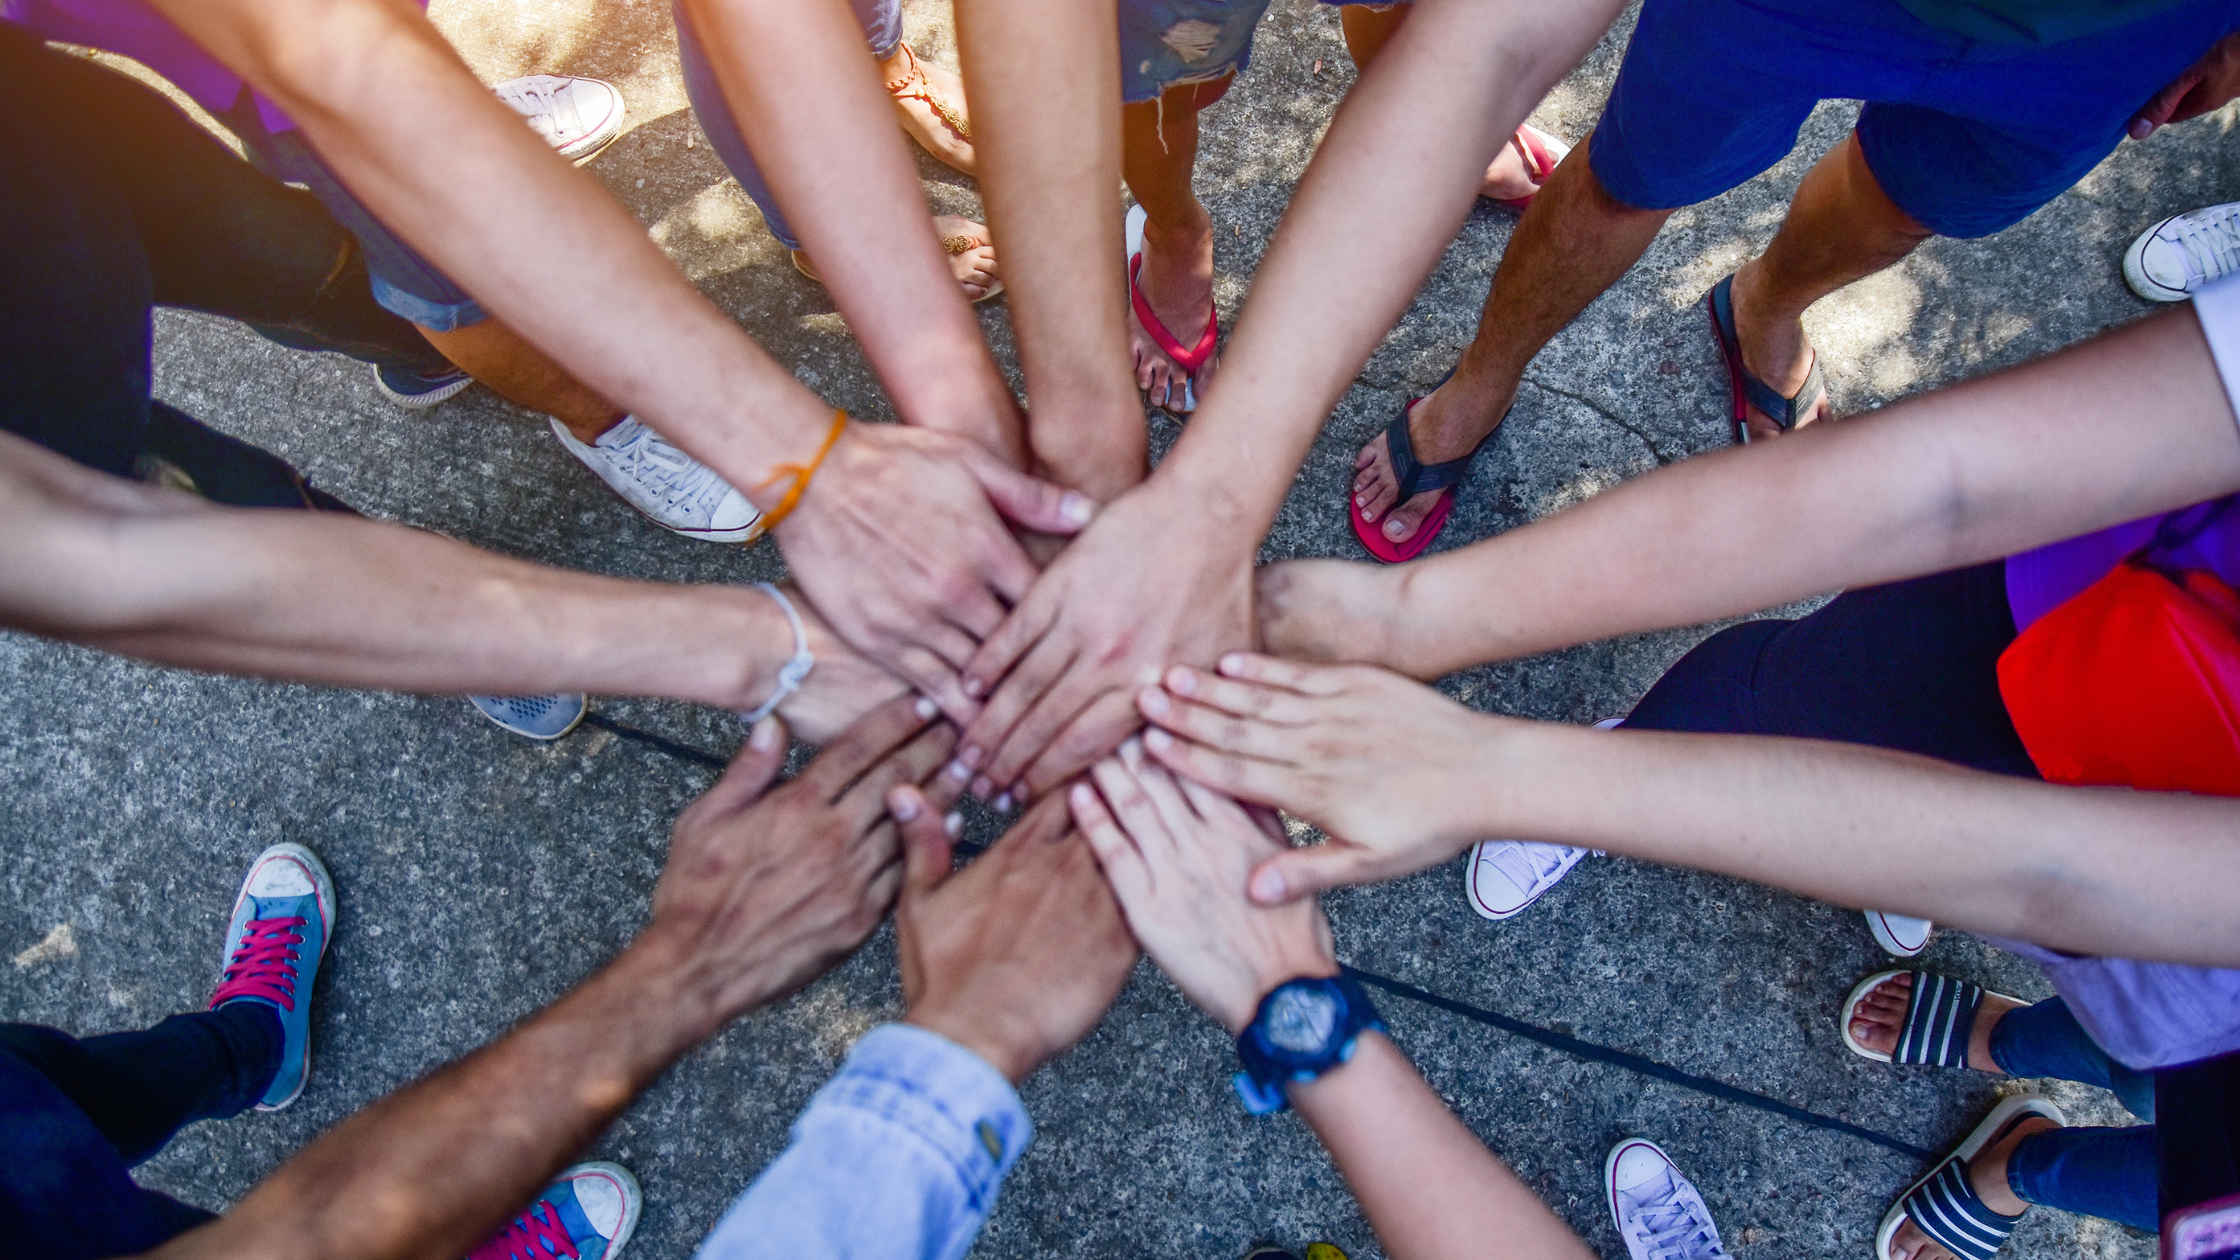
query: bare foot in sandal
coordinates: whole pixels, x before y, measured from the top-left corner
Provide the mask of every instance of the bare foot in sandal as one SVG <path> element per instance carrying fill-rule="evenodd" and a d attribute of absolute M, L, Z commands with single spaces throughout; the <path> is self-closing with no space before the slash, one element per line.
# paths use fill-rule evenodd
<path fill-rule="evenodd" d="M 1523 126 L 1518 131 L 1530 134 L 1531 142 L 1539 146 L 1538 153 L 1532 151 L 1522 136 L 1513 136 L 1487 168 L 1479 196 L 1501 202 L 1508 203 L 1527 199 L 1537 193 L 1547 177 L 1569 151 L 1569 147 L 1553 137 L 1530 126 Z"/>
<path fill-rule="evenodd" d="M 977 303 L 993 297 L 1003 291 L 992 246 L 986 226 L 957 216 L 934 216 L 933 224 L 954 275 L 968 301 Z M 794 264 L 807 278 L 823 283 L 805 251 L 797 249 L 791 252 Z"/>
<path fill-rule="evenodd" d="M 962 79 L 955 72 L 918 58 L 907 44 L 898 44 L 894 53 L 878 64 L 882 79 L 897 108 L 903 129 L 922 147 L 940 161 L 970 176 L 978 173 Z"/>
<path fill-rule="evenodd" d="M 2033 1134 L 2060 1128 L 2044 1115 L 2031 1115 L 2024 1118 L 1968 1162 L 1969 1181 L 1986 1208 L 2005 1216 L 2018 1216 L 2031 1205 L 2014 1194 L 2006 1172 L 2009 1161 L 2018 1143 Z M 1951 1251 L 1930 1238 L 1908 1215 L 1890 1239 L 1889 1254 L 1893 1260 L 1957 1260 Z"/>
<path fill-rule="evenodd" d="M 1142 228 L 1141 264 L 1134 283 L 1156 320 L 1185 348 L 1195 347 L 1214 315 L 1212 230 L 1210 218 L 1172 230 L 1147 220 Z M 1218 359 L 1209 359 L 1194 372 L 1168 352 L 1145 326 L 1131 301 L 1128 312 L 1131 349 L 1137 382 L 1151 404 L 1179 414 L 1191 410 L 1211 380 Z"/>
<path fill-rule="evenodd" d="M 1901 972 L 1877 986 L 1862 998 L 1852 1014 L 1850 1029 L 1853 1038 L 1869 1049 L 1885 1054 L 1893 1053 L 1905 1022 L 1913 981 L 1912 973 Z M 1986 992 L 1975 1014 L 1969 1040 L 1968 1063 L 1971 1068 L 2003 1074 L 1988 1050 L 1991 1032 L 2004 1014 L 2024 1004 L 1995 993 Z"/>

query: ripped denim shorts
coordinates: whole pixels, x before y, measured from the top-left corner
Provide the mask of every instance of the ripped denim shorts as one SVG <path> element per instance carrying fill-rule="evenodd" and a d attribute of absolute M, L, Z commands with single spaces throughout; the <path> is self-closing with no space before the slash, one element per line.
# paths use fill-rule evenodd
<path fill-rule="evenodd" d="M 1119 37 L 1123 101 L 1133 103 L 1154 99 L 1168 88 L 1216 80 L 1247 67 L 1255 27 L 1266 10 L 1269 0 L 1119 0 Z"/>

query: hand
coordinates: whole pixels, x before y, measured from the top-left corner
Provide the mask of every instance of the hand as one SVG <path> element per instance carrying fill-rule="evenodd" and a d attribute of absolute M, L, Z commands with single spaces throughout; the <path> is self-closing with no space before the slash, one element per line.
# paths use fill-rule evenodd
<path fill-rule="evenodd" d="M 1257 820 L 1230 798 L 1170 775 L 1146 761 L 1133 740 L 1093 769 L 1096 789 L 1077 783 L 1068 798 L 1075 820 L 1097 855 L 1139 942 L 1186 995 L 1234 1035 L 1252 1021 L 1261 998 L 1288 979 L 1337 974 L 1332 938 L 1319 903 L 1310 898 L 1272 909 L 1253 906 L 1245 896 L 1245 882 L 1252 869 L 1287 848 L 1279 826 Z"/>
<path fill-rule="evenodd" d="M 1251 560 L 1256 538 L 1220 537 L 1222 527 L 1172 502 L 1168 488 L 1151 481 L 1113 502 L 1054 562 L 963 671 L 966 694 L 990 697 L 960 741 L 959 761 L 980 774 L 975 793 L 1003 790 L 1022 800 L 1047 791 L 1106 754 L 1141 725 L 1131 702 L 1134 688 L 1156 684 L 1162 670 L 1176 661 L 1210 665 L 1222 651 L 1251 644 Z M 1177 539 L 1177 522 L 1188 522 L 1194 536 Z"/>
<path fill-rule="evenodd" d="M 2240 34 L 2231 34 L 2217 42 L 2193 66 L 2149 100 L 2128 124 L 2128 135 L 2135 140 L 2144 139 L 2164 124 L 2186 120 L 2217 109 L 2240 94 Z"/>
<path fill-rule="evenodd" d="M 1170 669 L 1163 688 L 1145 688 L 1136 696 L 1140 710 L 1156 728 L 1143 741 L 1151 756 L 1176 773 L 1223 792 L 1276 808 L 1322 827 L 1329 843 L 1270 855 L 1250 876 L 1252 900 L 1269 906 L 1328 887 L 1393 878 L 1435 865 L 1483 836 L 1489 798 L 1498 797 L 1500 779 L 1486 767 L 1505 720 L 1474 712 L 1411 680 L 1376 668 L 1306 666 L 1258 655 L 1234 653 L 1222 658 L 1218 676 L 1185 667 Z"/>
<path fill-rule="evenodd" d="M 1396 635 L 1395 615 L 1404 605 L 1401 582 L 1411 570 L 1408 566 L 1387 567 L 1341 560 L 1311 559 L 1283 561 L 1255 570 L 1255 604 L 1262 647 L 1267 653 L 1297 660 L 1334 663 L 1354 662 L 1392 666 Z"/>
<path fill-rule="evenodd" d="M 820 747 L 875 708 L 909 692 L 909 685 L 841 640 L 797 591 L 789 591 L 804 627 L 810 651 L 817 661 L 801 688 L 780 704 L 778 712 L 798 738 Z M 792 645 L 788 637 L 756 673 L 756 687 L 740 707 L 751 709 L 765 702 L 777 684 L 777 671 L 791 655 Z"/>
<path fill-rule="evenodd" d="M 667 866 L 654 891 L 651 922 L 634 947 L 665 950 L 666 969 L 702 1009 L 704 1035 L 744 1010 L 792 992 L 826 970 L 858 945 L 881 920 L 902 879 L 895 830 L 885 819 L 885 793 L 899 784 L 920 782 L 947 759 L 955 737 L 929 700 L 908 697 L 882 706 L 846 732 L 793 781 L 764 793 L 784 761 L 786 742 L 783 725 L 773 718 L 757 724 L 740 756 L 718 782 L 678 818 Z"/>
<path fill-rule="evenodd" d="M 888 424 L 850 424 L 821 466 L 796 508 L 775 531 L 798 583 L 839 634 L 875 661 L 892 670 L 961 722 L 979 709 L 958 687 L 958 672 L 1034 581 L 1037 572 L 1003 520 L 1043 533 L 1071 534 L 1088 522 L 1096 507 L 1086 496 L 1030 478 L 974 442 L 928 429 Z"/>
<path fill-rule="evenodd" d="M 951 839 L 930 800 L 916 787 L 896 787 L 888 806 L 902 823 L 906 875 L 896 917 L 908 1021 L 974 1051 L 1015 1084 L 1086 1035 L 1113 1002 L 1139 955 L 1095 861 L 1055 798 L 1030 812 L 965 870 L 952 874 Z"/>

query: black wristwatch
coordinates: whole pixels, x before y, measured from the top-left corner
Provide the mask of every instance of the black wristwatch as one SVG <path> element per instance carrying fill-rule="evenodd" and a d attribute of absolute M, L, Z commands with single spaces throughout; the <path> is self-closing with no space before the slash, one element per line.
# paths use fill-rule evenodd
<path fill-rule="evenodd" d="M 1334 977 L 1296 978 L 1279 985 L 1262 999 L 1252 1022 L 1238 1035 L 1236 1045 L 1243 1069 L 1234 1076 L 1233 1085 L 1248 1113 L 1269 1115 L 1288 1106 L 1285 1087 L 1290 1082 L 1312 1080 L 1352 1057 L 1360 1033 L 1385 1029 L 1363 989 L 1347 976 Z"/>

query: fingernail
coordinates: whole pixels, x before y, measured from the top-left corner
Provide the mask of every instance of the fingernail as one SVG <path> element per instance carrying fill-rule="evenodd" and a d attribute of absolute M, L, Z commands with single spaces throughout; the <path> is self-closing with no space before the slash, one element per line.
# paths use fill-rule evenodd
<path fill-rule="evenodd" d="M 1067 491 L 1062 497 L 1059 508 L 1059 514 L 1067 522 L 1076 525 L 1086 524 L 1094 514 L 1096 504 L 1086 496 L 1074 491 Z"/>
<path fill-rule="evenodd" d="M 1254 899 L 1263 903 L 1274 903 L 1282 900 L 1285 892 L 1284 882 L 1280 873 L 1273 870 L 1263 870 L 1255 873 L 1250 882 L 1249 890 Z"/>
<path fill-rule="evenodd" d="M 997 796 L 991 803 L 992 808 L 998 812 L 1003 813 L 1009 813 L 1013 807 L 1012 796 L 1008 791 Z"/>
<path fill-rule="evenodd" d="M 984 775 L 975 779 L 971 785 L 970 792 L 976 798 L 983 801 L 988 800 L 994 789 L 992 781 Z"/>
<path fill-rule="evenodd" d="M 972 769 L 960 760 L 953 760 L 946 768 L 945 773 L 949 778 L 961 784 L 969 780 L 972 774 Z"/>
<path fill-rule="evenodd" d="M 1174 743 L 1173 737 L 1163 729 L 1151 728 L 1142 738 L 1145 746 L 1156 752 L 1162 752 L 1168 750 Z"/>
<path fill-rule="evenodd" d="M 973 769 L 978 769 L 986 754 L 984 748 L 972 743 L 967 743 L 958 750 L 957 758 L 961 763 Z"/>
<path fill-rule="evenodd" d="M 898 822 L 908 822 L 914 820 L 921 810 L 914 794 L 898 788 L 889 794 L 888 803 L 890 813 Z"/>
<path fill-rule="evenodd" d="M 922 720 L 931 720 L 939 711 L 939 706 L 932 699 L 920 696 L 916 701 L 914 707 L 917 716 Z"/>
<path fill-rule="evenodd" d="M 1123 760 L 1132 764 L 1140 760 L 1142 753 L 1142 743 L 1139 737 L 1132 736 L 1122 743 L 1118 750 Z"/>
<path fill-rule="evenodd" d="M 982 696 L 986 688 L 984 683 L 974 678 L 966 678 L 962 684 L 962 689 L 967 696 L 976 699 Z"/>
<path fill-rule="evenodd" d="M 1147 716 L 1158 717 L 1167 715 L 1172 707 L 1164 692 L 1158 688 L 1145 688 L 1139 692 L 1138 701 L 1139 707 Z"/>
<path fill-rule="evenodd" d="M 1165 685 L 1177 695 L 1190 696 L 1196 693 L 1198 686 L 1198 681 L 1194 671 L 1184 666 L 1176 666 L 1168 672 Z"/>
<path fill-rule="evenodd" d="M 1220 661 L 1218 667 L 1224 675 L 1233 676 L 1240 676 L 1245 672 L 1246 658 L 1243 653 L 1230 653 L 1223 656 Z"/>
<path fill-rule="evenodd" d="M 774 717 L 766 717 L 755 725 L 750 734 L 749 743 L 751 748 L 758 752 L 770 752 L 779 747 L 781 739 L 781 726 Z"/>
<path fill-rule="evenodd" d="M 961 814 L 953 812 L 945 816 L 943 825 L 946 833 L 950 838 L 955 839 L 961 835 L 964 825 L 964 821 Z"/>
<path fill-rule="evenodd" d="M 1092 790 L 1086 784 L 1075 784 L 1069 795 L 1070 804 L 1076 809 L 1083 810 L 1090 808 L 1093 802 Z"/>

